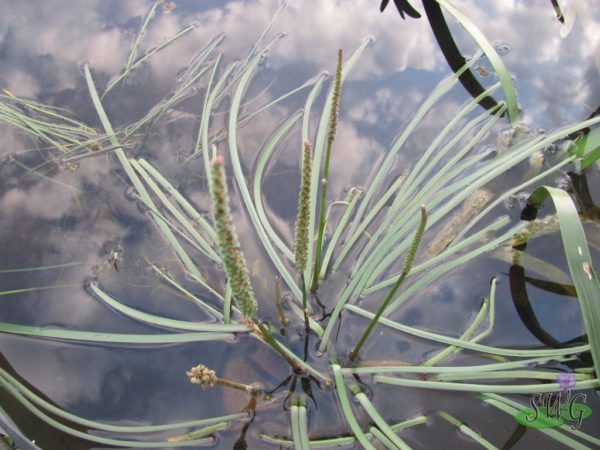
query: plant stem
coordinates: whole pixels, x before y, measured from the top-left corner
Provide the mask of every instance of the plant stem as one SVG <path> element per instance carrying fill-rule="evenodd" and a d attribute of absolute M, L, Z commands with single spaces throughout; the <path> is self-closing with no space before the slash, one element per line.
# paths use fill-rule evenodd
<path fill-rule="evenodd" d="M 329 123 L 326 154 L 321 185 L 321 199 L 319 207 L 319 227 L 316 250 L 315 261 L 315 266 L 312 279 L 311 292 L 317 292 L 319 276 L 321 264 L 321 254 L 322 250 L 325 225 L 326 198 L 327 194 L 327 183 L 332 145 L 335 138 L 339 108 L 342 72 L 342 49 L 339 49 L 338 56 L 332 106 L 332 110 Z"/>
<path fill-rule="evenodd" d="M 294 371 L 298 372 L 302 372 L 306 370 L 303 364 L 296 360 L 292 358 L 283 350 L 278 342 L 273 337 L 268 327 L 261 323 L 255 321 L 251 321 L 254 329 L 253 331 L 258 334 L 259 337 L 269 345 L 287 361 Z"/>
<path fill-rule="evenodd" d="M 310 330 L 311 332 L 308 316 L 307 288 L 305 277 L 303 272 L 301 272 L 301 279 L 303 303 L 303 310 L 305 326 L 305 334 L 304 357 L 305 362 L 308 355 L 308 341 Z"/>
<path fill-rule="evenodd" d="M 427 223 L 427 211 L 425 206 L 421 204 L 421 222 L 414 237 L 409 250 L 405 259 L 403 270 L 374 317 L 353 350 L 350 355 L 350 360 L 355 360 L 362 347 L 377 324 L 383 313 L 392 299 L 396 292 L 410 272 L 413 264 L 416 251 L 421 240 Z"/>
<path fill-rule="evenodd" d="M 218 378 L 215 382 L 217 384 L 228 387 L 240 390 L 249 393 L 253 395 L 257 394 L 260 390 L 259 386 L 248 385 L 229 380 L 225 379 Z"/>
<path fill-rule="evenodd" d="M 282 306 L 281 297 L 281 282 L 280 277 L 276 275 L 275 278 L 275 303 L 280 319 L 282 327 L 288 327 L 289 323 Z"/>

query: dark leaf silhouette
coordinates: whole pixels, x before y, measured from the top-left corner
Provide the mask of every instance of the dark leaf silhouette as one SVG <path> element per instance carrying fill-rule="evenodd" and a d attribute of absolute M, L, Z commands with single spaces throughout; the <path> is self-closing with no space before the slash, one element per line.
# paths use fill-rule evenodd
<path fill-rule="evenodd" d="M 412 6 L 407 0 L 394 0 L 394 3 L 402 19 L 405 19 L 404 13 L 410 17 L 415 18 L 420 18 L 421 14 L 415 9 Z M 383 12 L 387 6 L 390 0 L 382 0 L 380 7 L 380 11 Z"/>

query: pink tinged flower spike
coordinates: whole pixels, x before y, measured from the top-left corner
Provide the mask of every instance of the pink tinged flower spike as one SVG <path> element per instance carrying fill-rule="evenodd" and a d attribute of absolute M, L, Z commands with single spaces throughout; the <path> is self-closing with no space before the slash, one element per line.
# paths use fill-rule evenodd
<path fill-rule="evenodd" d="M 332 107 L 328 130 L 327 141 L 330 148 L 335 139 L 339 112 L 340 108 L 341 87 L 342 77 L 342 67 L 343 53 L 342 49 L 338 49 L 338 56 L 332 102 Z"/>
<path fill-rule="evenodd" d="M 217 241 L 231 288 L 234 299 L 245 318 L 254 319 L 256 315 L 257 304 L 251 284 L 247 267 L 232 221 L 229 206 L 229 202 L 223 156 L 215 156 L 212 163 L 211 184 L 212 206 L 216 229 Z"/>

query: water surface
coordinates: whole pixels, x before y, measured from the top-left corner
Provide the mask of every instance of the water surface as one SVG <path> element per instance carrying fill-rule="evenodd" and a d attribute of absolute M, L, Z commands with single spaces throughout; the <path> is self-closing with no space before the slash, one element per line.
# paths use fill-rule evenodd
<path fill-rule="evenodd" d="M 2 297 L 0 317 L 5 322 L 80 330 L 129 333 L 153 333 L 161 331 L 123 316 L 95 299 L 85 288 L 85 281 L 96 276 L 105 290 L 129 305 L 150 313 L 183 320 L 205 320 L 207 315 L 173 292 L 147 268 L 149 259 L 182 279 L 182 267 L 147 214 L 127 195 L 129 184 L 112 152 L 76 161 L 75 165 L 53 164 L 48 148 L 13 127 L 2 124 L 0 195 L 0 268 L 9 269 L 78 263 L 57 269 L 0 274 L 0 290 L 51 286 L 47 289 Z M 335 144 L 328 195 L 330 200 L 340 199 L 351 186 L 366 188 L 375 164 L 412 117 L 413 112 L 449 70 L 425 19 L 403 21 L 391 5 L 381 14 L 375 1 L 322 2 L 291 0 L 270 29 L 266 42 L 285 32 L 273 46 L 245 96 L 243 112 L 252 112 L 324 71 L 333 72 L 338 47 L 350 55 L 368 35 L 374 40 L 344 85 L 339 129 Z M 0 342 L 4 366 L 57 405 L 82 417 L 120 423 L 164 423 L 237 412 L 249 399 L 218 387 L 209 391 L 189 384 L 184 371 L 205 360 L 219 373 L 245 383 L 259 382 L 270 390 L 290 375 L 287 365 L 252 339 L 239 336 L 235 342 L 137 347 L 54 342 L 2 334 Z M 101 129 L 83 77 L 82 64 L 89 63 L 95 81 L 102 89 L 125 65 L 133 39 L 151 3 L 143 1 L 61 1 L 3 2 L 0 6 L 0 85 L 14 94 L 66 109 L 88 125 Z M 578 19 L 570 32 L 561 27 L 548 1 L 483 6 L 474 1 L 460 1 L 458 5 L 498 47 L 516 82 L 524 125 L 538 134 L 588 117 L 600 104 L 598 16 L 594 9 L 577 9 Z M 278 1 L 179 1 L 173 11 L 159 10 L 145 36 L 140 53 L 192 23 L 194 30 L 149 59 L 103 100 L 112 124 L 119 129 L 138 120 L 170 92 L 178 74 L 211 39 L 225 31 L 223 66 L 245 56 L 277 12 Z M 395 312 L 393 318 L 407 324 L 452 335 L 460 335 L 489 291 L 489 279 L 498 276 L 496 325 L 487 342 L 502 347 L 540 345 L 518 318 L 510 297 L 507 264 L 484 256 L 441 278 Z M 373 402 L 393 422 L 423 414 L 432 416 L 427 424 L 404 431 L 402 436 L 413 448 L 434 448 L 450 442 L 455 449 L 478 447 L 432 413 L 440 409 L 449 411 L 501 448 L 517 426 L 511 417 L 483 405 L 475 396 L 374 385 Z M 130 137 L 127 154 L 148 159 L 204 214 L 211 210 L 201 158 L 184 161 L 193 152 L 207 80 L 204 76 L 193 95 L 169 110 L 149 131 Z M 278 149 L 276 162 L 269 165 L 263 182 L 265 203 L 276 230 L 291 244 L 297 200 L 300 129 L 296 126 Z M 276 312 L 271 300 L 273 270 L 247 218 L 240 198 L 236 197 L 232 207 L 260 301 L 261 317 L 276 322 Z M 248 125 L 239 129 L 238 144 L 247 174 L 255 167 L 257 154 L 277 125 L 304 106 L 306 89 L 261 113 Z M 528 286 L 529 296 L 540 321 L 560 340 L 568 340 L 584 333 L 578 305 L 574 300 Z M 468 96 L 459 86 L 425 119 L 395 163 L 395 174 L 408 169 Z M 2 403 L 28 435 L 44 449 L 102 448 L 64 435 L 40 423 L 3 394 Z M 348 433 L 332 393 L 313 385 L 314 403 L 309 420 L 311 439 Z M 385 345 L 367 347 L 371 358 L 420 362 L 436 349 L 426 342 L 386 331 Z M 289 417 L 281 402 L 260 408 L 245 437 L 249 448 L 264 448 L 259 432 L 289 437 Z M 527 251 L 568 271 L 557 234 L 532 242 Z M 348 315 L 338 339 L 338 349 L 350 348 L 366 321 Z M 541 433 L 530 430 L 515 448 L 562 447 Z M 243 430 L 241 422 L 218 435 L 217 448 L 232 448 Z M 463 53 L 473 55 L 476 46 L 452 19 L 448 20 Z M 346 279 L 326 281 L 321 299 L 330 307 Z M 230 98 L 223 100 L 210 125 L 214 132 L 227 125 Z M 199 257 L 198 265 L 218 287 L 224 287 L 224 274 Z M 493 189 L 521 180 L 529 169 L 526 165 L 508 173 Z M 303 346 L 298 322 L 286 331 L 291 347 L 299 352 Z M 510 126 L 505 120 L 488 135 L 481 147 L 498 144 L 498 135 Z M 313 137 L 324 94 L 316 99 L 310 131 Z M 599 191 L 596 165 L 588 173 L 592 194 Z M 119 247 L 124 253 L 116 268 L 108 256 Z M 310 362 L 327 371 L 327 360 L 311 354 Z M 587 403 L 600 412 L 600 404 L 590 391 Z M 194 283 L 182 281 L 197 294 L 209 295 Z M 362 306 L 372 309 L 379 297 L 365 298 Z M 599 436 L 589 419 L 581 430 Z M 461 355 L 454 363 L 475 362 L 475 357 Z M 493 74 L 480 78 L 487 86 L 495 81 Z M 517 218 L 518 208 L 498 211 Z M 493 70 L 482 59 L 480 73 Z M 597 225 L 585 229 L 598 235 Z"/>

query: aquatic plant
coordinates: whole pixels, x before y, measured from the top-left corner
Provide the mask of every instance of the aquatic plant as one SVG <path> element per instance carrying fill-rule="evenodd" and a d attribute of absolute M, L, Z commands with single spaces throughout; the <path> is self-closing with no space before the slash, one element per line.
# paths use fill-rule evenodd
<path fill-rule="evenodd" d="M 313 275 L 311 287 L 311 291 L 315 292 L 317 290 L 321 264 L 321 254 L 323 246 L 323 242 L 325 223 L 325 214 L 327 194 L 327 189 L 332 146 L 335 139 L 340 105 L 343 52 L 341 48 L 338 52 L 338 57 L 335 75 L 335 82 L 332 94 L 332 104 L 327 131 L 327 146 L 325 155 L 325 159 L 321 181 L 321 200 L 319 204 L 319 224 Z"/>
<path fill-rule="evenodd" d="M 213 214 L 218 243 L 234 298 L 244 318 L 248 320 L 253 320 L 256 314 L 257 304 L 250 281 L 245 259 L 241 251 L 237 236 L 231 222 L 231 215 L 229 211 L 227 189 L 224 168 L 224 160 L 222 156 L 217 156 L 212 163 L 211 190 L 212 194 Z"/>
<path fill-rule="evenodd" d="M 272 435 L 267 423 L 260 436 L 266 442 L 300 449 L 358 443 L 367 449 L 382 444 L 390 448 L 411 448 L 397 432 L 427 422 L 423 415 L 396 422 L 378 409 L 365 390 L 367 386 L 377 395 L 376 384 L 479 394 L 482 401 L 514 416 L 524 406 L 502 395 L 559 392 L 562 388 L 552 364 L 567 363 L 590 351 L 594 363 L 574 371 L 575 389 L 599 388 L 600 341 L 599 284 L 577 213 L 569 195 L 557 189 L 539 188 L 529 199 L 536 206 L 549 194 L 555 203 L 567 258 L 584 317 L 589 343 L 557 348 L 504 348 L 480 343 L 493 331 L 497 280 L 490 281 L 489 295 L 459 337 L 408 326 L 395 319 L 393 312 L 440 277 L 478 257 L 505 246 L 529 227 L 526 222 L 514 223 L 505 215 L 498 216 L 495 207 L 513 194 L 537 185 L 542 179 L 579 160 L 589 165 L 598 158 L 597 145 L 574 146 L 555 163 L 519 184 L 482 201 L 481 193 L 490 182 L 555 142 L 600 122 L 596 117 L 524 141 L 500 154 L 476 151 L 483 138 L 511 106 L 501 102 L 484 112 L 475 113 L 481 100 L 504 86 L 496 83 L 458 109 L 411 168 L 401 176 L 392 175 L 395 158 L 430 111 L 456 85 L 462 72 L 472 66 L 480 55 L 441 82 L 414 113 L 414 117 L 389 148 L 364 191 L 354 186 L 339 204 L 346 209 L 336 222 L 328 212 L 326 188 L 341 88 L 371 41 L 366 38 L 344 63 L 339 52 L 335 81 L 327 93 L 314 138 L 308 130 L 314 103 L 326 80 L 320 75 L 292 92 L 310 88 L 303 110 L 291 116 L 275 129 L 261 150 L 250 178 L 245 172 L 238 149 L 238 129 L 262 111 L 292 94 L 287 93 L 242 118 L 241 105 L 265 52 L 278 38 L 262 47 L 259 40 L 245 60 L 221 69 L 222 56 L 213 54 L 221 39 L 217 37 L 189 64 L 166 99 L 136 123 L 113 129 L 102 100 L 157 48 L 140 59 L 135 58 L 140 39 L 158 4 L 147 14 L 123 72 L 110 82 L 100 97 L 89 65 L 84 68 L 85 81 L 104 130 L 95 130 L 59 110 L 7 94 L 2 97 L 1 118 L 53 146 L 52 155 L 46 165 L 93 156 L 100 151 L 114 152 L 137 199 L 165 238 L 184 271 L 204 294 L 200 295 L 157 263 L 147 263 L 166 285 L 193 303 L 210 318 L 204 321 L 178 320 L 143 312 L 110 294 L 101 277 L 88 283 L 89 294 L 125 316 L 169 332 L 141 334 L 102 333 L 0 323 L 1 332 L 74 342 L 148 346 L 167 343 L 208 342 L 246 335 L 276 352 L 292 369 L 280 386 L 245 385 L 216 377 L 216 372 L 197 362 L 187 373 L 193 384 L 230 386 L 250 394 L 247 411 L 259 410 L 258 402 L 289 402 L 290 432 L 284 436 Z M 211 444 L 209 436 L 238 422 L 246 421 L 240 441 L 252 420 L 244 411 L 213 418 L 162 425 L 124 426 L 89 420 L 65 411 L 28 389 L 19 379 L 0 368 L 0 385 L 32 413 L 62 432 L 101 444 L 124 447 L 157 448 Z M 196 143 L 185 162 L 201 160 L 212 194 L 212 215 L 204 215 L 148 159 L 130 157 L 121 143 L 156 125 L 171 106 L 188 97 L 208 73 Z M 265 167 L 274 159 L 283 138 L 302 120 L 299 145 L 302 163 L 294 251 L 276 230 L 262 202 Z M 247 217 L 271 266 L 277 273 L 272 293 L 265 299 L 255 295 L 238 238 L 234 231 L 227 198 L 227 182 L 233 182 Z M 412 364 L 392 359 L 384 363 L 368 358 L 381 339 L 371 335 L 375 327 L 414 336 L 432 343 L 433 356 Z M 348 428 L 330 429 L 331 437 L 311 439 L 309 415 L 313 386 L 336 389 L 330 400 L 338 404 Z M 290 322 L 304 329 L 304 356 L 296 350 L 298 336 L 289 330 L 278 334 L 269 323 L 266 305 L 273 300 L 280 301 L 280 282 L 290 289 Z M 347 331 L 348 315 L 371 319 L 348 359 L 346 343 L 335 335 L 337 330 Z M 226 96 L 232 97 L 226 129 L 211 133 L 210 120 L 218 103 Z M 443 410 L 435 414 L 481 445 L 492 449 L 492 444 L 467 425 Z M 496 358 L 494 362 L 453 365 L 451 359 L 468 349 L 482 358 Z M 194 430 L 164 438 L 130 439 L 130 433 L 173 433 L 184 428 Z M 574 441 L 566 428 L 550 436 L 570 446 Z M 422 242 L 441 227 L 443 232 L 431 239 L 429 252 L 418 251 Z M 579 440 L 598 445 L 598 438 L 579 432 L 573 435 Z M 329 288 L 335 279 L 349 280 L 337 290 Z M 455 223 L 458 229 L 446 234 L 443 223 Z M 218 155 L 213 145 L 218 143 L 229 150 Z M 316 295 L 309 295 L 306 283 L 310 279 Z M 243 347 L 248 341 L 237 339 L 230 345 Z M 360 380 L 361 375 L 373 375 L 372 381 Z M 593 129 L 587 137 L 589 143 L 597 135 Z M 308 351 L 314 343 L 321 355 Z M 27 169 L 41 175 L 41 166 Z M 277 311 L 285 327 L 284 312 Z M 323 318 L 314 312 L 323 307 Z M 18 105 L 32 114 L 23 114 Z"/>

